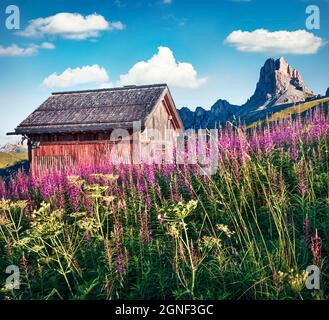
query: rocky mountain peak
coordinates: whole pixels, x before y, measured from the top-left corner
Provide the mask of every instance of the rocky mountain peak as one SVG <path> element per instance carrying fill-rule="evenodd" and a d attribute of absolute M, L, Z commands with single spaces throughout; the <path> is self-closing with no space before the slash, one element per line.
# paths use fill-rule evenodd
<path fill-rule="evenodd" d="M 314 96 L 314 93 L 307 87 L 302 78 L 301 73 L 290 65 L 284 57 L 276 60 L 272 58 L 268 59 L 262 68 L 261 68 L 259 80 L 257 84 L 255 92 L 251 98 L 242 107 L 239 114 L 240 118 L 251 116 L 256 112 L 266 110 L 274 106 L 305 101 L 309 97 Z"/>
<path fill-rule="evenodd" d="M 27 153 L 27 145 L 25 144 L 21 144 L 20 140 L 17 141 L 17 142 L 13 144 L 9 143 L 5 144 L 4 146 L 0 146 L 0 152 L 9 153 L 17 153 L 15 154 Z"/>
<path fill-rule="evenodd" d="M 290 65 L 284 57 L 277 59 L 270 58 L 266 60 L 260 71 L 259 81 L 258 81 L 255 92 L 245 104 L 241 106 L 232 105 L 225 100 L 218 100 L 208 111 L 200 107 L 194 112 L 184 108 L 179 112 L 186 128 L 213 128 L 229 120 L 238 118 L 246 123 L 257 120 L 269 113 L 272 113 L 290 106 L 291 104 L 303 102 L 309 98 L 314 97 L 314 93 L 307 86 L 303 81 L 301 73 Z M 326 95 L 329 95 L 329 87 Z"/>
<path fill-rule="evenodd" d="M 200 106 L 196 108 L 195 112 L 193 112 L 189 109 L 185 107 L 179 110 L 180 115 L 186 129 L 195 128 L 193 129 L 208 128 L 213 128 L 217 127 L 222 123 L 224 123 L 234 116 L 234 114 L 238 111 L 239 107 L 231 104 L 225 100 L 219 99 L 211 108 L 210 110 L 206 110 Z"/>

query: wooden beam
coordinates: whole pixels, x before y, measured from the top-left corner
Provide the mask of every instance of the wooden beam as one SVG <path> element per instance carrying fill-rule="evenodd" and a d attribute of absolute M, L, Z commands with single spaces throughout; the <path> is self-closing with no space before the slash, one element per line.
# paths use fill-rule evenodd
<path fill-rule="evenodd" d="M 174 125 L 174 129 L 179 129 L 180 127 L 180 125 L 178 119 L 176 117 L 171 104 L 168 97 L 167 98 L 167 94 L 164 98 L 164 102 L 163 100 L 166 109 L 169 115 L 171 115 L 173 119 L 172 120 Z"/>

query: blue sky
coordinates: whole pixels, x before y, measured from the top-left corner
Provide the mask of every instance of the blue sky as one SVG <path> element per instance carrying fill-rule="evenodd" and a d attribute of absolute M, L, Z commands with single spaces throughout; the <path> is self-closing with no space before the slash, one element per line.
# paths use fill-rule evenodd
<path fill-rule="evenodd" d="M 50 1 L 38 0 L 0 0 L 0 68 L 1 72 L 0 91 L 0 145 L 15 138 L 6 138 L 5 133 L 14 129 L 20 122 L 46 99 L 51 92 L 132 84 L 168 82 L 178 107 L 188 106 L 193 109 L 197 106 L 208 108 L 220 97 L 236 104 L 242 104 L 253 94 L 259 75 L 259 70 L 267 58 L 285 56 L 289 63 L 301 71 L 305 82 L 317 93 L 323 94 L 329 85 L 328 41 L 329 37 L 329 1 L 283 0 L 276 1 L 256 0 L 245 1 L 234 0 L 139 0 L 54 0 Z M 16 4 L 20 10 L 20 30 L 9 30 L 5 28 L 6 6 Z M 320 9 L 321 25 L 319 30 L 307 30 L 305 23 L 307 17 L 305 10 L 308 5 L 317 5 Z M 259 33 L 259 29 L 267 30 Z"/>

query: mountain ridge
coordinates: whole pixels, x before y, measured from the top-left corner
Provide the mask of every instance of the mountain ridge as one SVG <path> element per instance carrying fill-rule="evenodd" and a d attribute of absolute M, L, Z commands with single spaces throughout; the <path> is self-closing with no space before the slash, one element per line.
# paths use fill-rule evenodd
<path fill-rule="evenodd" d="M 301 73 L 287 62 L 284 57 L 276 60 L 272 58 L 266 60 L 260 71 L 259 79 L 254 93 L 243 105 L 239 106 L 230 104 L 228 101 L 220 99 L 212 106 L 210 110 L 206 110 L 199 106 L 194 112 L 186 107 L 178 110 L 186 129 L 193 128 L 193 129 L 206 128 L 211 129 L 224 124 L 228 121 L 236 120 L 238 119 L 246 123 L 249 123 L 265 117 L 268 115 L 289 107 L 295 104 L 307 101 L 315 97 L 314 93 L 303 81 Z"/>
<path fill-rule="evenodd" d="M 12 144 L 13 143 L 8 143 L 3 146 L 0 146 L 0 151 L 1 153 L 14 154 L 23 154 L 28 152 L 28 150 L 27 145 L 23 145 L 19 142 L 17 141 L 16 143 Z"/>

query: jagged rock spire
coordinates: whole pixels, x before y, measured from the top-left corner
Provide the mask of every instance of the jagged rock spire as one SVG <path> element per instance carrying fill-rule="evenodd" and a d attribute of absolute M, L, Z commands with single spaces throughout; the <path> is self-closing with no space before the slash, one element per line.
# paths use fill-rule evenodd
<path fill-rule="evenodd" d="M 303 80 L 300 72 L 292 67 L 283 56 L 281 58 L 276 60 L 271 58 L 266 61 L 260 72 L 260 77 L 254 94 L 243 107 L 246 108 L 260 108 L 275 104 L 293 103 L 298 101 L 303 101 L 310 96 L 314 95 L 312 91 L 307 87 Z"/>
<path fill-rule="evenodd" d="M 241 107 L 232 105 L 226 101 L 218 100 L 209 112 L 199 107 L 194 113 L 185 108 L 181 110 L 180 113 L 186 128 L 192 127 L 197 128 L 203 127 L 208 128 L 213 128 L 217 122 L 223 123 L 235 117 L 247 122 L 256 120 L 265 114 L 275 111 L 276 106 L 284 107 L 297 102 L 303 102 L 315 94 L 307 87 L 302 78 L 301 73 L 290 65 L 284 57 L 282 57 L 276 60 L 272 58 L 267 60 L 261 69 L 259 80 L 257 84 L 255 92 L 249 100 Z M 329 87 L 326 95 L 329 95 Z"/>

